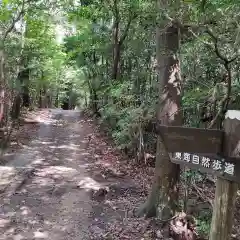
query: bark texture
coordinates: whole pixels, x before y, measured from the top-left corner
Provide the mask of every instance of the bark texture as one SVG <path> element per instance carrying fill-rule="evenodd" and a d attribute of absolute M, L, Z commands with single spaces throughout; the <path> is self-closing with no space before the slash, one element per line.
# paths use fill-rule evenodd
<path fill-rule="evenodd" d="M 182 114 L 180 109 L 181 101 L 181 81 L 179 60 L 178 59 L 177 54 L 179 47 L 180 32 L 178 27 L 176 24 L 172 23 L 164 29 L 157 29 L 157 58 L 159 82 L 159 103 L 157 115 L 158 120 L 161 124 L 168 125 L 182 125 Z M 161 219 L 167 219 L 174 215 L 177 207 L 178 193 L 178 186 L 180 171 L 179 165 L 173 164 L 170 160 L 167 150 L 159 135 L 157 142 L 156 163 L 154 180 L 151 192 L 145 204 L 138 210 L 137 214 L 142 215 L 144 214 L 148 217 L 158 214 Z"/>

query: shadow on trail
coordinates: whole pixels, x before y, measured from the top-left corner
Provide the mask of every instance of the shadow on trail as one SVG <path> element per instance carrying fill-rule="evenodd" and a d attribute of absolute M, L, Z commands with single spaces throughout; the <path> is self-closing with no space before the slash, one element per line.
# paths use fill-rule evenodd
<path fill-rule="evenodd" d="M 98 162 L 99 156 L 94 152 L 98 146 L 89 144 L 88 135 L 93 133 L 92 124 L 81 117 L 81 113 L 77 111 L 52 110 L 52 118 L 56 121 L 41 122 L 36 136 L 32 136 L 32 141 L 21 150 L 8 157 L 8 163 L 4 166 L 0 167 L 1 178 L 0 183 L 1 197 L 0 204 L 0 240 L 43 239 L 61 240 L 102 239 L 106 239 L 107 231 L 110 223 L 117 220 L 126 218 L 128 211 L 133 208 L 130 202 L 124 202 L 124 196 L 129 196 L 138 194 L 138 189 L 132 185 L 124 176 L 118 178 L 114 177 L 110 178 L 106 177 L 102 172 L 106 172 Z"/>

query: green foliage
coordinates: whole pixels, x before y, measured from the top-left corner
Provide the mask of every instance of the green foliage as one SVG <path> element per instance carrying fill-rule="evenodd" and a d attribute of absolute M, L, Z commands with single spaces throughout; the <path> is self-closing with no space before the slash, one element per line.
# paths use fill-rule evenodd
<path fill-rule="evenodd" d="M 225 96 L 227 86 L 222 82 L 226 71 L 223 62 L 216 53 L 214 39 L 206 32 L 207 26 L 217 37 L 217 45 L 221 54 L 230 59 L 237 55 L 240 41 L 239 34 L 239 3 L 232 1 L 195 1 L 172 2 L 167 5 L 161 4 L 160 8 L 151 2 L 143 0 L 95 1 L 85 1 L 80 3 L 75 1 L 60 0 L 53 2 L 34 1 L 24 5 L 24 14 L 20 17 L 19 24 L 23 21 L 25 28 L 19 27 L 18 31 L 12 30 L 4 44 L 4 50 L 7 55 L 7 67 L 9 71 L 6 75 L 8 84 L 16 88 L 18 71 L 27 68 L 31 69 L 29 85 L 32 98 L 37 102 L 40 90 L 48 90 L 52 98 L 59 98 L 58 107 L 70 90 L 67 90 L 67 83 L 72 82 L 72 97 L 83 106 L 87 106 L 94 112 L 101 113 L 101 121 L 109 124 L 113 137 L 119 147 L 137 148 L 139 133 L 150 119 L 155 118 L 156 106 L 158 96 L 158 83 L 156 71 L 156 47 L 155 32 L 156 24 L 161 24 L 176 18 L 183 26 L 187 26 L 192 31 L 183 32 L 179 55 L 181 60 L 184 94 L 182 100 L 182 110 L 184 114 L 184 124 L 190 126 L 200 126 L 201 110 L 206 102 L 210 102 L 211 110 L 214 104 L 214 114 L 219 110 L 221 99 Z M 18 0 L 2 1 L 0 9 L 1 28 L 5 30 L 10 26 L 13 19 L 21 10 L 22 2 Z M 232 83 L 230 106 L 239 109 L 239 56 L 231 63 Z M 65 35 L 64 44 L 56 43 L 55 28 L 58 22 L 70 31 Z M 119 76 L 113 80 L 114 51 L 119 42 L 121 45 L 118 66 Z M 144 132 L 147 147 L 149 139 L 148 134 Z M 54 7 L 59 7 L 59 13 L 52 11 Z M 73 24 L 75 31 L 70 30 Z"/>
<path fill-rule="evenodd" d="M 212 215 L 210 211 L 211 210 L 202 210 L 199 215 L 197 219 L 197 230 L 199 234 L 200 235 L 204 237 L 207 237 L 209 235 L 211 224 L 211 219 Z"/>
<path fill-rule="evenodd" d="M 56 41 L 56 27 L 57 19 L 63 18 L 63 12 L 60 11 L 70 2 L 68 1 L 60 1 L 48 3 L 43 1 L 26 1 L 11 0 L 2 2 L 0 9 L 0 13 L 2 38 L 1 41 L 5 59 L 4 79 L 0 80 L 6 84 L 12 89 L 11 102 L 17 94 L 23 91 L 29 92 L 31 99 L 31 104 L 35 106 L 40 104 L 40 100 L 46 104 L 47 99 L 51 99 L 51 105 L 60 106 L 62 98 L 61 93 L 67 95 L 65 82 L 74 81 L 78 76 L 75 69 L 66 66 L 69 57 L 64 52 L 63 46 Z M 19 79 L 19 74 L 29 68 L 29 75 L 23 79 Z M 54 6 L 58 6 L 61 10 L 56 14 L 52 10 Z M 64 24 L 62 24 L 63 30 L 66 30 Z M 73 77 L 69 77 L 73 71 Z M 76 97 L 72 94 L 72 100 Z M 21 84 L 19 81 L 23 81 Z"/>
<path fill-rule="evenodd" d="M 146 1 L 118 1 L 115 6 L 114 1 L 110 1 L 108 5 L 102 2 L 92 1 L 91 4 L 83 7 L 77 7 L 73 10 L 69 12 L 69 19 L 77 23 L 77 33 L 65 39 L 65 48 L 71 61 L 75 59 L 76 64 L 85 74 L 85 84 L 88 88 L 90 98 L 88 107 L 92 106 L 91 101 L 97 102 L 97 109 L 101 115 L 101 121 L 108 124 L 111 133 L 116 143 L 119 148 L 129 148 L 136 147 L 139 136 L 139 124 L 144 125 L 153 115 L 156 101 L 157 89 L 153 87 L 156 82 L 156 76 L 152 67 L 151 56 L 154 46 L 148 40 L 154 38 L 153 34 L 154 28 L 149 20 L 151 7 Z M 113 19 L 118 16 L 120 33 L 122 36 L 126 29 L 129 19 L 134 16 L 136 18 L 132 21 L 129 29 L 127 33 L 127 40 L 124 41 L 124 50 L 121 54 L 124 65 L 122 73 L 122 79 L 118 81 L 112 82 L 111 78 L 112 66 L 112 43 L 109 42 L 112 36 Z M 143 117 L 143 113 L 148 109 L 147 117 Z M 97 94 L 97 99 L 92 95 Z M 138 51 L 141 47 L 144 51 Z M 143 90 L 146 94 L 141 94 Z M 146 36 L 146 30 L 148 31 Z"/>

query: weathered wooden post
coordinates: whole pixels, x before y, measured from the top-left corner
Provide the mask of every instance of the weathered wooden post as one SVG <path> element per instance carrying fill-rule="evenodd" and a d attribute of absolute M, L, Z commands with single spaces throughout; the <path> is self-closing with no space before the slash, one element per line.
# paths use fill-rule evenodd
<path fill-rule="evenodd" d="M 213 213 L 210 236 L 210 240 L 230 240 L 232 227 L 233 214 L 237 190 L 238 190 L 238 183 L 240 183 L 240 111 L 233 110 L 229 110 L 225 117 L 223 130 L 211 129 L 203 129 L 175 126 L 156 125 L 155 132 L 161 136 L 172 162 L 179 165 L 187 166 L 192 169 L 196 169 L 202 172 L 213 174 L 218 177 L 216 186 L 215 199 Z"/>
<path fill-rule="evenodd" d="M 235 202 L 238 185 L 236 182 L 230 181 L 218 176 L 216 186 L 215 199 L 213 213 L 211 228 L 210 236 L 210 240 L 230 240 L 231 236 L 233 216 Z M 240 111 L 230 110 L 226 113 L 224 124 L 224 132 L 225 132 L 223 144 L 223 153 L 226 158 L 229 159 L 229 157 L 239 157 L 240 147 Z M 237 165 L 230 163 L 226 167 L 228 173 L 233 174 Z"/>

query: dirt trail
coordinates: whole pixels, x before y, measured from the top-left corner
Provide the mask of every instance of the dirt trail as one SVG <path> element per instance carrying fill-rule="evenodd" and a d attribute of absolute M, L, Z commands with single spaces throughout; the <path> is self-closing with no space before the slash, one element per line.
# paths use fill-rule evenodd
<path fill-rule="evenodd" d="M 51 110 L 52 119 L 60 120 L 55 123 L 45 119 L 45 122 L 40 123 L 38 131 L 29 144 L 11 156 L 8 160 L 8 164 L 0 167 L 0 188 L 1 192 L 0 209 L 0 240 L 18 240 L 47 239 L 56 240 L 107 239 L 107 229 L 112 220 L 119 218 L 124 219 L 126 216 L 126 205 L 121 207 L 121 199 L 117 196 L 124 195 L 128 190 L 128 195 L 137 191 L 135 187 L 127 177 L 112 178 L 108 178 L 103 174 L 99 174 L 99 168 L 96 173 L 98 155 L 95 150 L 100 146 L 93 146 L 89 149 L 89 136 L 93 131 L 90 123 L 81 117 L 81 113 L 76 111 Z M 112 188 L 113 183 L 117 186 L 122 186 L 105 193 L 105 186 Z M 118 207 L 111 205 L 111 199 L 120 200 Z M 128 239 L 123 237 L 109 238 L 110 239 Z"/>

